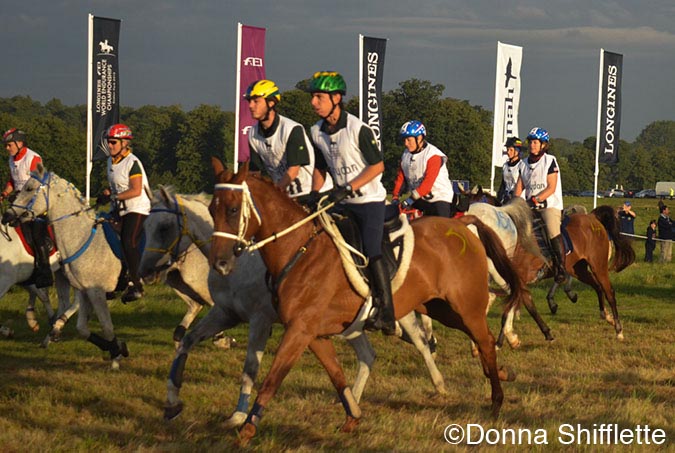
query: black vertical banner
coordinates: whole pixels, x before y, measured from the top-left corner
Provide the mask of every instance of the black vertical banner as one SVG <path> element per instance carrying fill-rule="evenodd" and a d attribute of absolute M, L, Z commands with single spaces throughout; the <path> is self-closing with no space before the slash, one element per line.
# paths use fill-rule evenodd
<path fill-rule="evenodd" d="M 106 158 L 107 154 L 103 147 L 107 146 L 103 138 L 108 127 L 119 122 L 119 72 L 118 61 L 119 53 L 118 46 L 121 21 L 117 19 L 113 19 L 94 17 L 93 22 L 92 87 L 92 103 L 91 108 L 92 112 L 92 161 Z"/>
<path fill-rule="evenodd" d="M 363 47 L 362 52 L 362 60 L 361 65 L 363 73 L 361 75 L 361 85 L 363 96 L 361 107 L 360 117 L 362 121 L 369 125 L 374 132 L 379 147 L 381 150 L 382 110 L 382 93 L 384 62 L 385 58 L 386 39 L 367 37 L 364 36 L 362 42 Z"/>
<path fill-rule="evenodd" d="M 620 54 L 604 51 L 601 59 L 602 69 L 602 83 L 599 94 L 601 101 L 600 110 L 599 131 L 599 135 L 598 139 L 599 143 L 599 162 L 604 163 L 613 164 L 618 162 L 618 153 L 620 133 L 621 103 L 622 63 L 623 56 Z"/>

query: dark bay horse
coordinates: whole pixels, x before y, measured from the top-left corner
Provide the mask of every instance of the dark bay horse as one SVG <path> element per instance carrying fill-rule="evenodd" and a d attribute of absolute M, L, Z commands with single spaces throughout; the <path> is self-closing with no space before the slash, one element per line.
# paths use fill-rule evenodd
<path fill-rule="evenodd" d="M 331 238 L 313 223 L 307 221 L 307 212 L 269 181 L 248 174 L 248 165 L 244 165 L 237 175 L 225 170 L 220 160 L 212 159 L 217 184 L 210 207 L 215 229 L 209 262 L 219 272 L 227 274 L 232 268 L 235 255 L 251 244 L 250 238 L 260 241 L 275 238 L 260 249 L 262 257 L 277 286 L 277 310 L 285 332 L 270 368 L 239 436 L 239 441 L 244 445 L 254 436 L 263 411 L 287 374 L 308 346 L 328 373 L 346 412 L 346 419 L 340 430 L 350 433 L 361 419 L 361 412 L 349 388 L 330 337 L 344 331 L 355 319 L 363 302 L 346 277 L 337 249 Z M 506 369 L 497 367 L 495 341 L 488 328 L 486 313 L 489 295 L 488 286 L 488 256 L 512 290 L 505 304 L 507 310 L 520 302 L 524 289 L 498 237 L 475 216 L 466 216 L 461 220 L 433 217 L 423 218 L 413 224 L 415 246 L 410 266 L 403 284 L 394 295 L 395 316 L 399 319 L 414 310 L 427 315 L 447 326 L 462 330 L 477 344 L 484 373 L 491 383 L 492 415 L 497 416 L 504 400 L 500 380 L 513 380 L 513 374 Z M 479 232 L 479 238 L 466 227 L 473 224 Z"/>
<path fill-rule="evenodd" d="M 622 326 L 619 317 L 616 300 L 616 296 L 609 277 L 610 270 L 620 272 L 635 261 L 635 253 L 628 238 L 620 234 L 614 209 L 610 206 L 603 205 L 598 207 L 589 214 L 577 212 L 569 215 L 569 221 L 565 227 L 573 245 L 573 251 L 566 256 L 565 264 L 568 274 L 593 288 L 597 295 L 601 318 L 615 327 L 616 336 L 620 340 L 624 339 Z M 534 257 L 524 254 L 514 260 L 515 267 L 526 274 L 525 280 L 529 283 L 553 276 L 551 266 L 539 257 Z M 479 193 L 472 196 L 483 202 L 496 205 L 496 199 L 488 193 Z M 548 303 L 553 314 L 557 311 L 557 305 L 552 299 L 558 285 L 554 284 L 547 296 Z M 577 295 L 571 292 L 567 279 L 565 291 L 572 301 L 576 303 Z M 611 313 L 606 310 L 605 301 L 610 305 Z M 613 257 L 611 243 L 613 244 Z"/>

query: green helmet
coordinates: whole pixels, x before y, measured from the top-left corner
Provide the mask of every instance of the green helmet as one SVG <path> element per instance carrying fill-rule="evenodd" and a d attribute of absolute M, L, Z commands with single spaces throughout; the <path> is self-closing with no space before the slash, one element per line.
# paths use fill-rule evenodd
<path fill-rule="evenodd" d="M 333 71 L 319 71 L 314 74 L 310 82 L 309 91 L 313 93 L 317 92 L 332 93 L 339 93 L 344 96 L 346 93 L 346 83 L 340 73 Z"/>

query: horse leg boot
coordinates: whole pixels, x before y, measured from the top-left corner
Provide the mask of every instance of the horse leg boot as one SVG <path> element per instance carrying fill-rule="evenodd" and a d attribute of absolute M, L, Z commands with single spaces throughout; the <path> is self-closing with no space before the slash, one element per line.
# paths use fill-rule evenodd
<path fill-rule="evenodd" d="M 565 256 L 563 240 L 562 235 L 559 235 L 551 239 L 551 248 L 553 253 L 553 257 L 555 266 L 555 275 L 554 279 L 556 283 L 563 283 L 567 279 L 567 275 L 565 267 Z"/>
<path fill-rule="evenodd" d="M 384 335 L 396 335 L 396 319 L 394 313 L 393 300 L 391 288 L 391 283 L 381 256 L 371 258 L 368 266 L 371 272 L 374 293 L 376 297 L 374 298 L 378 303 L 377 319 L 374 321 L 373 326 L 376 330 L 381 330 Z"/>
<path fill-rule="evenodd" d="M 39 219 L 32 222 L 32 237 L 34 245 L 35 261 L 34 281 L 37 288 L 44 288 L 52 286 L 54 281 L 49 260 L 49 255 L 51 251 L 51 247 L 50 240 L 47 236 L 47 227 L 45 221 Z"/>

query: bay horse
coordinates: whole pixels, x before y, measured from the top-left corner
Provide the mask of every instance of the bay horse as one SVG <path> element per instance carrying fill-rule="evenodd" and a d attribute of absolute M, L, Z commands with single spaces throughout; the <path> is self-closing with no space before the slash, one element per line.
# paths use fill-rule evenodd
<path fill-rule="evenodd" d="M 81 336 L 102 350 L 110 353 L 112 369 L 119 369 L 120 360 L 129 355 L 126 343 L 116 338 L 105 293 L 114 289 L 121 269 L 121 263 L 116 257 L 108 244 L 91 208 L 75 186 L 51 172 L 47 172 L 44 166 L 40 163 L 3 217 L 3 223 L 29 220 L 45 214 L 53 228 L 56 245 L 61 257 L 61 268 L 73 288 L 80 291 L 80 304 L 78 314 L 77 329 Z M 102 335 L 90 332 L 88 325 L 92 313 L 96 315 L 101 325 Z"/>
<path fill-rule="evenodd" d="M 620 234 L 615 212 L 611 206 L 600 205 L 589 214 L 578 212 L 570 214 L 566 229 L 574 249 L 566 255 L 565 263 L 568 274 L 593 288 L 597 295 L 601 319 L 614 326 L 617 339 L 624 340 L 623 329 L 619 317 L 615 292 L 609 277 L 610 270 L 620 272 L 635 261 L 635 253 L 628 238 Z M 552 266 L 544 259 L 522 257 L 513 261 L 517 268 L 526 275 L 526 281 L 530 283 L 553 277 Z M 553 296 L 559 284 L 554 284 L 548 292 L 547 299 L 551 312 L 555 314 L 557 309 Z M 571 277 L 565 283 L 565 291 L 572 302 L 577 302 L 577 297 L 570 287 Z M 481 200 L 490 204 L 497 204 L 495 198 L 487 193 L 480 193 Z M 611 312 L 606 311 L 605 300 L 610 306 Z M 610 248 L 610 241 L 614 249 Z"/>
<path fill-rule="evenodd" d="M 308 346 L 326 370 L 344 407 L 346 419 L 341 428 L 343 432 L 353 431 L 360 421 L 361 411 L 348 386 L 330 337 L 341 333 L 355 320 L 363 301 L 348 281 L 334 241 L 310 222 L 306 211 L 268 180 L 248 174 L 248 165 L 244 164 L 236 175 L 226 171 L 221 161 L 212 157 L 212 164 L 216 177 L 216 189 L 209 208 L 214 221 L 215 229 L 209 261 L 214 268 L 225 275 L 233 269 L 233 258 L 251 244 L 250 238 L 270 240 L 260 249 L 263 260 L 277 287 L 277 311 L 285 331 L 271 366 L 244 425 L 239 432 L 239 441 L 243 446 L 254 436 L 264 408 L 269 402 L 285 377 Z M 487 256 L 492 259 L 496 268 L 512 290 L 506 302 L 506 310 L 518 303 L 524 290 L 498 237 L 474 216 L 464 216 L 461 220 L 433 217 L 423 218 L 411 225 L 415 235 L 415 246 L 410 266 L 402 286 L 394 295 L 395 314 L 397 319 L 415 310 L 429 316 L 447 326 L 462 330 L 477 344 L 484 373 L 491 383 L 491 413 L 496 418 L 504 400 L 500 380 L 510 380 L 514 376 L 507 369 L 497 367 L 495 341 L 487 325 L 486 310 L 489 296 Z M 468 223 L 477 227 L 480 239 L 467 228 Z"/>
<path fill-rule="evenodd" d="M 151 213 L 144 223 L 146 242 L 140 268 L 141 275 L 148 275 L 166 266 L 175 267 L 180 275 L 172 277 L 171 283 L 176 291 L 176 281 L 182 282 L 178 289 L 193 300 L 211 300 L 215 304 L 203 318 L 180 339 L 172 364 L 167 386 L 167 397 L 164 409 L 164 418 L 171 421 L 183 411 L 183 403 L 179 396 L 183 381 L 183 373 L 188 354 L 199 342 L 242 323 L 249 323 L 247 349 L 237 407 L 223 425 L 227 428 L 239 427 L 244 423 L 249 407 L 250 395 L 258 373 L 267 341 L 274 323 L 279 320 L 272 302 L 272 295 L 265 280 L 266 269 L 259 252 L 242 255 L 233 272 L 226 276 L 210 270 L 207 257 L 210 253 L 213 221 L 209 213 L 205 197 L 201 195 L 177 195 L 167 187 L 161 187 L 153 195 Z M 356 353 L 358 360 L 358 369 L 353 388 L 354 398 L 359 401 L 365 388 L 376 355 L 365 334 L 347 340 Z M 446 394 L 444 381 L 420 335 L 412 312 L 401 324 L 425 359 L 433 383 L 439 394 Z M 178 328 L 174 335 L 183 333 Z"/>

